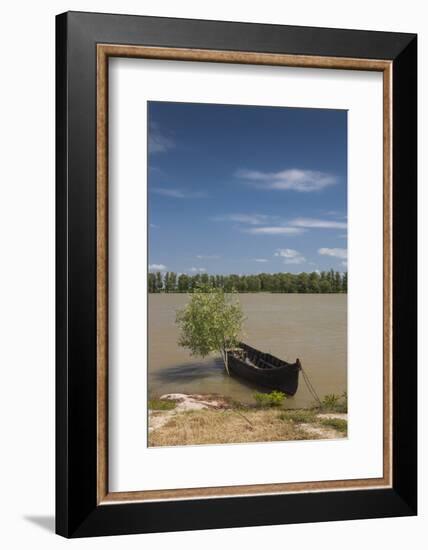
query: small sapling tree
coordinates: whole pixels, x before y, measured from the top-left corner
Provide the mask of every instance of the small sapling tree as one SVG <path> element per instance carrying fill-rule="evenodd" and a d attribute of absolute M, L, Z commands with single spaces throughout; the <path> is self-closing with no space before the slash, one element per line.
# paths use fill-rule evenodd
<path fill-rule="evenodd" d="M 220 353 L 227 373 L 229 375 L 228 358 L 227 352 L 238 344 L 244 318 L 240 304 L 235 295 L 228 295 L 221 289 L 203 285 L 198 285 L 191 296 L 189 301 L 185 308 L 177 312 L 176 321 L 180 329 L 179 345 L 189 349 L 192 355 L 204 357 L 212 353 Z"/>

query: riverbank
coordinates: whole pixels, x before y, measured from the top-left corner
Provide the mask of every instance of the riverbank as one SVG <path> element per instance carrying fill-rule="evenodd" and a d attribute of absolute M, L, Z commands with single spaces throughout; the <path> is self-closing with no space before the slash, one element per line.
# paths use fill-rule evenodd
<path fill-rule="evenodd" d="M 232 402 L 220 396 L 195 394 L 167 394 L 149 402 L 149 446 L 175 446 L 209 444 L 223 444 L 253 442 L 329 439 L 347 438 L 347 414 L 315 408 L 307 409 L 259 408 Z"/>

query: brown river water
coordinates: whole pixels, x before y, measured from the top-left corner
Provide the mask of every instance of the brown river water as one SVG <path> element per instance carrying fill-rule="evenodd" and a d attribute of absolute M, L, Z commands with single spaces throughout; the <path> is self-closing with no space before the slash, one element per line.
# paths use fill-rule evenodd
<path fill-rule="evenodd" d="M 242 340 L 252 346 L 290 362 L 299 357 L 303 367 L 320 397 L 331 393 L 340 394 L 347 390 L 347 296 L 338 294 L 279 294 L 258 293 L 237 295 L 246 317 Z M 167 393 L 211 393 L 223 395 L 245 403 L 254 403 L 253 392 L 263 390 L 237 378 L 229 377 L 226 373 L 221 359 L 214 356 L 203 359 L 192 357 L 187 350 L 177 346 L 178 329 L 175 323 L 176 310 L 184 306 L 190 298 L 185 294 L 149 294 L 149 359 L 148 384 L 150 397 L 157 397 Z M 301 376 L 296 395 L 287 399 L 286 406 L 292 408 L 310 407 L 314 402 Z"/>

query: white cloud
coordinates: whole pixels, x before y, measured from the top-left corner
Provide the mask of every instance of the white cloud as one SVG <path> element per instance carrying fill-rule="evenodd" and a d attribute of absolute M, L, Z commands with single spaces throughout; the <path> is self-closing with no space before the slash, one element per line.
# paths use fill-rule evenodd
<path fill-rule="evenodd" d="M 317 171 L 297 169 L 288 169 L 277 172 L 263 172 L 251 170 L 239 170 L 236 174 L 236 176 L 247 181 L 258 187 L 263 189 L 284 190 L 292 190 L 300 192 L 308 192 L 317 191 L 337 183 L 337 177 L 332 174 Z"/>
<path fill-rule="evenodd" d="M 343 222 L 327 220 L 308 218 L 296 218 L 288 223 L 292 226 L 308 228 L 315 228 L 338 229 L 347 229 L 347 223 Z"/>
<path fill-rule="evenodd" d="M 256 258 L 252 260 L 259 263 L 263 263 L 268 262 L 268 260 L 263 258 Z"/>
<path fill-rule="evenodd" d="M 318 251 L 319 254 L 338 258 L 343 259 L 347 259 L 347 249 L 343 248 L 320 248 Z"/>
<path fill-rule="evenodd" d="M 302 228 L 291 227 L 279 226 L 267 226 L 263 227 L 246 228 L 244 231 L 251 234 L 278 235 L 295 235 L 303 233 L 305 230 Z"/>
<path fill-rule="evenodd" d="M 192 267 L 188 270 L 193 273 L 201 273 L 206 272 L 206 268 L 200 267 L 202 268 Z"/>
<path fill-rule="evenodd" d="M 166 270 L 166 266 L 163 264 L 150 264 L 149 267 L 149 271 L 162 271 Z"/>
<path fill-rule="evenodd" d="M 299 256 L 299 257 L 284 260 L 283 264 L 300 264 L 305 262 L 306 260 L 303 256 Z"/>
<path fill-rule="evenodd" d="M 200 254 L 202 255 L 196 255 L 196 258 L 199 259 L 218 259 L 221 257 L 218 255 L 206 255 Z"/>
<path fill-rule="evenodd" d="M 268 223 L 277 217 L 260 214 L 244 214 L 236 213 L 234 214 L 230 214 L 219 216 L 212 218 L 216 221 L 228 221 L 245 224 L 252 225 L 262 225 Z"/>
<path fill-rule="evenodd" d="M 287 248 L 285 249 L 277 249 L 274 254 L 274 256 L 278 256 L 288 258 L 292 258 L 300 255 L 300 253 L 296 250 Z"/>
<path fill-rule="evenodd" d="M 189 191 L 177 188 L 154 187 L 150 190 L 154 193 L 168 197 L 173 198 L 183 199 L 190 198 L 203 198 L 207 196 L 205 192 L 198 192 Z"/>
<path fill-rule="evenodd" d="M 149 153 L 160 153 L 165 152 L 175 147 L 175 141 L 170 137 L 162 133 L 157 123 L 153 122 L 150 125 L 148 141 L 148 147 Z"/>
<path fill-rule="evenodd" d="M 343 260 L 341 263 L 341 265 L 347 268 L 348 267 L 348 263 L 347 260 Z"/>
<path fill-rule="evenodd" d="M 155 224 L 151 223 L 149 224 L 150 228 L 159 228 L 159 226 Z"/>
<path fill-rule="evenodd" d="M 284 264 L 300 264 L 306 261 L 305 257 L 301 255 L 301 253 L 296 250 L 287 248 L 285 249 L 277 249 L 273 256 L 285 258 L 284 260 Z"/>

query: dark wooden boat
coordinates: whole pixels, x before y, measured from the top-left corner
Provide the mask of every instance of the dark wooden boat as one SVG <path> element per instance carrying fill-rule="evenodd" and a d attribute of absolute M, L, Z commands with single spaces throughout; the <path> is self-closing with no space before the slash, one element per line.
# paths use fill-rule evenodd
<path fill-rule="evenodd" d="M 241 342 L 240 342 L 237 348 L 228 351 L 228 364 L 230 371 L 234 374 L 258 385 L 283 392 L 290 395 L 294 395 L 297 392 L 299 372 L 301 369 L 301 364 L 298 358 L 295 363 L 288 363 L 268 353 L 264 353 Z"/>

